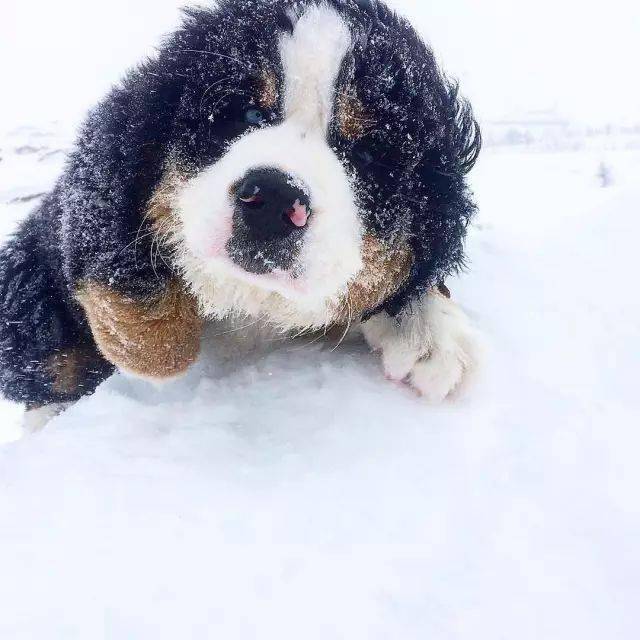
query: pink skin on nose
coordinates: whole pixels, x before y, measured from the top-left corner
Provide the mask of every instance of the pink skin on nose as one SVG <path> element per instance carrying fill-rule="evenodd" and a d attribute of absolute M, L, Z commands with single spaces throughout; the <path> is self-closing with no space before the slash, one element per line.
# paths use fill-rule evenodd
<path fill-rule="evenodd" d="M 209 246 L 208 257 L 218 257 L 226 254 L 226 245 L 232 233 L 232 221 L 230 217 L 224 219 L 224 222 L 220 229 L 213 237 Z"/>
<path fill-rule="evenodd" d="M 300 203 L 300 200 L 296 200 L 292 208 L 287 212 L 292 223 L 297 227 L 301 228 L 306 226 L 310 214 L 306 206 Z"/>

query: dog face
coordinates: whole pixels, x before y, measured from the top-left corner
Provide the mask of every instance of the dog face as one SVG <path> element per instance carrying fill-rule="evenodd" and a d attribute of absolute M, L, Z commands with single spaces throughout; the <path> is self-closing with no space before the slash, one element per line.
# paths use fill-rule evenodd
<path fill-rule="evenodd" d="M 171 70 L 185 78 L 172 135 L 164 191 L 171 194 L 173 258 L 207 314 L 221 317 L 233 312 L 261 317 L 284 328 L 316 327 L 361 317 L 398 295 L 408 295 L 458 266 L 465 223 L 472 209 L 462 178 L 478 147 L 471 116 L 458 104 L 455 89 L 442 80 L 431 54 L 408 24 L 380 5 L 366 2 L 272 2 L 252 0 L 244 3 L 224 3 L 214 12 L 196 12 L 167 47 Z"/>

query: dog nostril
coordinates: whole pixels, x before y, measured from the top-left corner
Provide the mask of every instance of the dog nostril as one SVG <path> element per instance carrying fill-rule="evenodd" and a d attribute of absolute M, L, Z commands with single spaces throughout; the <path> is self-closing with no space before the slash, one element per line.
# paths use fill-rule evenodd
<path fill-rule="evenodd" d="M 239 196 L 238 200 L 246 206 L 253 209 L 258 209 L 265 205 L 265 200 L 261 195 L 257 194 L 256 195 L 243 197 Z"/>
<path fill-rule="evenodd" d="M 240 185 L 237 193 L 236 198 L 240 205 L 253 209 L 258 209 L 265 205 L 265 199 L 260 187 L 254 183 L 246 181 Z"/>

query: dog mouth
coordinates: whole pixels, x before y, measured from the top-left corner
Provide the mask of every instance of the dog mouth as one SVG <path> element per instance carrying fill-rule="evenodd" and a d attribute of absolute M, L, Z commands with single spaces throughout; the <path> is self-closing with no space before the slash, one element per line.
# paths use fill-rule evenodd
<path fill-rule="evenodd" d="M 296 265 L 289 270 L 281 269 L 270 264 L 264 269 L 251 271 L 240 265 L 225 252 L 215 257 L 214 261 L 217 271 L 236 281 L 253 286 L 259 289 L 276 293 L 287 299 L 297 299 L 302 298 L 308 293 L 303 271 Z"/>

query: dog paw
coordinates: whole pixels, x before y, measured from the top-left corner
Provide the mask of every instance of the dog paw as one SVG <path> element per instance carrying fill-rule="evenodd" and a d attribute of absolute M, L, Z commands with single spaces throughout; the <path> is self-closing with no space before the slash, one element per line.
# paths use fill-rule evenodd
<path fill-rule="evenodd" d="M 68 403 L 57 403 L 27 410 L 23 416 L 22 425 L 22 430 L 25 435 L 30 435 L 35 434 L 43 430 L 49 422 L 72 406 L 74 404 L 70 402 Z"/>
<path fill-rule="evenodd" d="M 431 293 L 411 311 L 394 319 L 385 313 L 375 316 L 363 325 L 363 331 L 368 344 L 381 354 L 386 377 L 391 380 L 405 382 L 430 403 L 439 403 L 461 392 L 469 382 L 480 358 L 480 349 L 476 333 L 464 312 L 450 300 L 437 293 Z"/>

